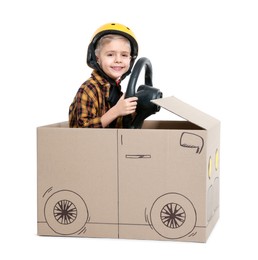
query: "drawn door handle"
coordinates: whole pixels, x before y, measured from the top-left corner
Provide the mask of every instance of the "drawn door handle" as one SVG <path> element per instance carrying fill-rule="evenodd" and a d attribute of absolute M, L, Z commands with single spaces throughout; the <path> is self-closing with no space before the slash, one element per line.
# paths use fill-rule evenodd
<path fill-rule="evenodd" d="M 151 155 L 149 154 L 127 154 L 124 156 L 128 159 L 150 159 L 151 157 Z"/>

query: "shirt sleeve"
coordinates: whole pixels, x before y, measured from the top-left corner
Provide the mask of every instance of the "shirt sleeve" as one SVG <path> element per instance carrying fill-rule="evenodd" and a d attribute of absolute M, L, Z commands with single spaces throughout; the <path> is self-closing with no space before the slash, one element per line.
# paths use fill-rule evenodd
<path fill-rule="evenodd" d="M 80 88 L 77 94 L 76 100 L 77 108 L 77 112 L 76 114 L 78 127 L 87 128 L 102 128 L 101 120 L 101 116 L 99 116 L 98 111 L 99 111 L 98 104 L 98 100 L 95 91 L 85 88 Z"/>

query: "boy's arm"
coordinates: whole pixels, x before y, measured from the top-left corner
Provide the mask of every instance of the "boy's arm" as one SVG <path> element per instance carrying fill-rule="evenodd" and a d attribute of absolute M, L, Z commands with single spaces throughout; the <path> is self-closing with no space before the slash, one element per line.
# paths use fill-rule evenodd
<path fill-rule="evenodd" d="M 86 128 L 90 127 L 91 128 L 101 128 L 102 126 L 101 122 L 101 118 L 96 116 L 97 115 L 97 111 L 95 106 L 97 102 L 97 100 L 95 103 L 95 98 L 94 94 L 90 92 L 86 92 L 84 89 L 80 89 L 80 90 L 77 95 L 77 116 L 76 114 L 78 125 L 79 127 Z"/>

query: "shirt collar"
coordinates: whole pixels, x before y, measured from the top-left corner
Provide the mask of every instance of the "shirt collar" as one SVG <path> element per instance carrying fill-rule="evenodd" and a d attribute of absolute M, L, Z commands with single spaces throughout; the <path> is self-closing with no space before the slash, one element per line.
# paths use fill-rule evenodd
<path fill-rule="evenodd" d="M 98 84 L 101 90 L 101 91 L 105 93 L 105 97 L 108 98 L 109 98 L 111 86 L 111 83 L 106 79 L 100 75 L 97 71 L 98 70 L 93 70 L 92 73 L 92 77 Z M 116 86 L 112 86 L 118 88 L 119 92 L 121 92 L 121 84 L 120 86 L 121 81 L 120 79 L 116 81 L 117 82 L 113 81 L 116 83 Z"/>
<path fill-rule="evenodd" d="M 106 79 L 101 76 L 100 75 L 96 70 L 93 70 L 92 74 L 92 78 L 97 82 L 99 87 L 103 93 L 104 93 L 106 98 L 108 98 L 110 94 L 110 89 L 111 85 Z"/>

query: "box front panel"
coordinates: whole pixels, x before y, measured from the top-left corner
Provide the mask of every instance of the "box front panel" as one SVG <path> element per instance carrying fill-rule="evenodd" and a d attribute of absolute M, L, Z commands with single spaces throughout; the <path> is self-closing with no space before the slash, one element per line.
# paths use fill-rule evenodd
<path fill-rule="evenodd" d="M 117 165 L 117 130 L 112 130 L 103 132 L 102 130 L 60 128 L 56 127 L 43 127 L 38 129 L 38 235 L 45 235 L 78 236 L 101 237 L 118 237 L 118 226 Z"/>
<path fill-rule="evenodd" d="M 216 223 L 219 217 L 219 212 L 220 180 L 220 125 L 217 126 L 209 130 L 207 137 L 208 142 L 207 149 L 207 172 L 206 176 L 207 182 L 206 181 L 207 199 L 207 214 L 206 218 L 208 229 L 207 236 L 208 236 Z"/>

